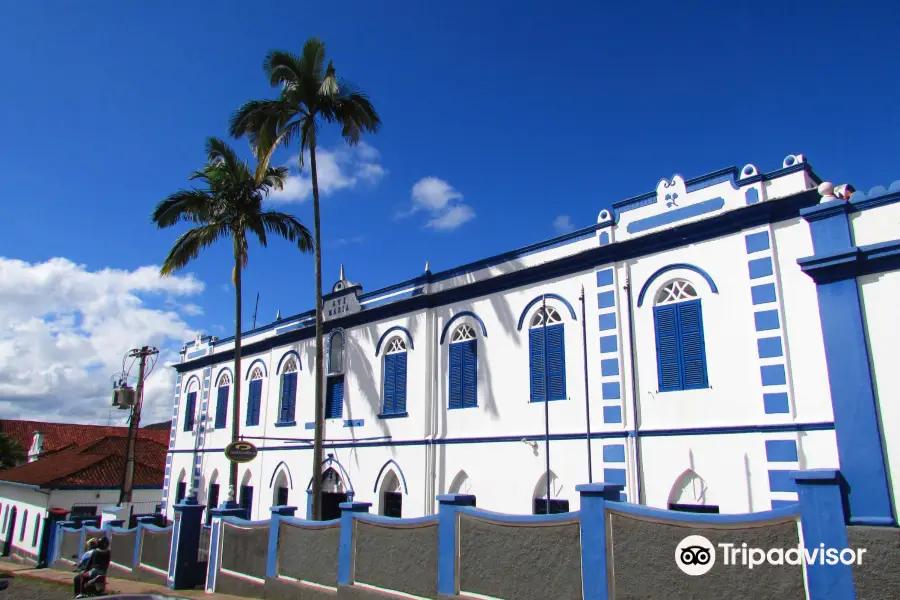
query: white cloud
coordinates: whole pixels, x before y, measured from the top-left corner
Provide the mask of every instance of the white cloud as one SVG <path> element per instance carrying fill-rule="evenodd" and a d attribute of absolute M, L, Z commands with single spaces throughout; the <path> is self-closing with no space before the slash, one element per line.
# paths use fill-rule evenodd
<path fill-rule="evenodd" d="M 199 308 L 192 304 L 180 304 L 177 300 L 201 294 L 205 284 L 189 275 L 160 278 L 156 265 L 129 270 L 106 269 L 91 271 L 64 258 L 54 258 L 40 264 L 0 257 L 0 412 L 4 417 L 50 421 L 106 423 L 110 415 L 111 375 L 122 370 L 123 355 L 131 348 L 148 345 L 160 348 L 159 362 L 147 380 L 143 423 L 150 423 L 170 418 L 175 372 L 164 363 L 176 360 L 182 342 L 197 335 L 178 313 L 195 314 Z M 111 417 L 119 424 L 124 419 L 126 412 L 116 410 Z"/>
<path fill-rule="evenodd" d="M 181 311 L 185 314 L 189 316 L 198 316 L 204 314 L 203 308 L 195 304 L 188 303 L 181 306 Z"/>
<path fill-rule="evenodd" d="M 556 231 L 561 234 L 568 233 L 575 230 L 575 227 L 572 221 L 570 216 L 566 215 L 561 215 L 556 217 L 553 223 L 553 226 Z"/>
<path fill-rule="evenodd" d="M 373 147 L 361 141 L 357 146 L 342 146 L 332 151 L 321 147 L 316 151 L 318 184 L 321 195 L 326 196 L 343 189 L 353 188 L 360 184 L 375 185 L 385 176 L 386 171 L 380 162 L 380 153 Z M 286 181 L 283 190 L 273 191 L 269 198 L 273 202 L 303 202 L 312 196 L 309 153 L 304 156 L 304 167 L 302 172 L 298 173 L 298 156 L 292 156 L 286 164 L 291 170 L 291 174 Z"/>
<path fill-rule="evenodd" d="M 411 192 L 413 203 L 410 210 L 398 216 L 403 217 L 408 216 L 423 210 L 429 213 L 430 219 L 426 222 L 426 227 L 442 230 L 453 230 L 476 217 L 474 210 L 469 205 L 462 203 L 463 195 L 447 182 L 436 177 L 425 177 L 416 182 L 413 186 Z"/>
<path fill-rule="evenodd" d="M 360 244 L 366 239 L 362 235 L 349 238 L 338 238 L 327 244 L 331 247 L 341 247 L 353 244 L 355 245 Z"/>

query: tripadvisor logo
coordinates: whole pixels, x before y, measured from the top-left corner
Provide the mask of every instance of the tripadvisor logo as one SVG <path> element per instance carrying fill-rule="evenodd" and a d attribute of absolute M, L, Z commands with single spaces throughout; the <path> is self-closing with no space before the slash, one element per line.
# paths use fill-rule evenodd
<path fill-rule="evenodd" d="M 805 564 L 815 564 L 831 566 L 839 564 L 848 565 L 861 565 L 863 555 L 867 550 L 863 548 L 859 549 L 846 548 L 842 549 L 828 548 L 823 544 L 813 548 L 806 548 L 800 545 L 789 548 L 771 548 L 767 550 L 751 547 L 744 543 L 739 546 L 732 543 L 720 543 L 715 546 L 704 536 L 692 535 L 683 539 L 677 546 L 675 552 L 676 565 L 687 575 L 696 576 L 702 575 L 710 571 L 716 563 L 717 546 L 724 566 L 740 565 L 750 569 L 766 564 L 776 566 L 786 565 L 797 566 Z"/>

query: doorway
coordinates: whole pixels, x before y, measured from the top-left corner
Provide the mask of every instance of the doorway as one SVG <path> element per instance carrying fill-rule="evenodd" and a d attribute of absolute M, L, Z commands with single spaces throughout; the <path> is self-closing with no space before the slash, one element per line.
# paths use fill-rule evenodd
<path fill-rule="evenodd" d="M 332 468 L 327 468 L 322 476 L 322 520 L 331 520 L 340 518 L 341 514 L 340 504 L 348 501 L 348 495 L 345 491 L 343 482 L 337 472 Z"/>
<path fill-rule="evenodd" d="M 6 557 L 10 555 L 11 547 L 13 539 L 15 526 L 16 522 L 17 508 L 13 507 L 10 514 L 2 555 Z"/>

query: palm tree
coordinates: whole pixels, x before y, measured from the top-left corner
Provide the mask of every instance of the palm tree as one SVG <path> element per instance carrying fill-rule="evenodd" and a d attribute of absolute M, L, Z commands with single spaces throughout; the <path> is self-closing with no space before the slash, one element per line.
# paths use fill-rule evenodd
<path fill-rule="evenodd" d="M 27 454 L 17 440 L 4 434 L 0 434 L 0 471 L 17 466 L 26 460 Z"/>
<path fill-rule="evenodd" d="M 299 137 L 300 151 L 299 168 L 304 166 L 304 152 L 309 151 L 314 210 L 315 260 L 315 302 L 316 310 L 315 333 L 316 359 L 314 452 L 313 456 L 312 519 L 321 519 L 321 478 L 316 476 L 322 463 L 322 444 L 324 424 L 323 315 L 321 268 L 320 209 L 316 154 L 319 129 L 322 124 L 340 124 L 343 138 L 351 145 L 359 144 L 363 132 L 376 133 L 382 122 L 368 97 L 354 85 L 338 78 L 331 60 L 325 68 L 326 55 L 324 42 L 312 37 L 304 44 L 300 57 L 285 51 L 272 51 L 265 57 L 264 70 L 272 86 L 282 88 L 278 99 L 246 102 L 231 118 L 230 134 L 236 138 L 247 136 L 255 150 L 260 170 L 265 170 L 277 146 L 289 147 Z"/>
<path fill-rule="evenodd" d="M 203 181 L 205 189 L 180 190 L 159 203 L 153 213 L 152 220 L 160 228 L 167 228 L 184 221 L 196 225 L 176 240 L 160 270 L 160 275 L 167 276 L 183 268 L 198 256 L 202 250 L 221 239 L 231 238 L 234 262 L 232 277 L 235 288 L 236 307 L 232 425 L 232 442 L 239 440 L 242 298 L 241 275 L 248 262 L 248 234 L 254 234 L 263 247 L 267 246 L 269 234 L 274 234 L 296 244 L 302 252 L 312 252 L 312 241 L 308 229 L 292 215 L 262 208 L 263 201 L 272 189 L 281 190 L 289 172 L 287 168 L 263 168 L 258 177 L 246 162 L 242 161 L 224 141 L 211 137 L 206 141 L 207 163 L 202 170 L 194 172 L 188 179 Z M 229 479 L 229 500 L 234 500 L 237 483 L 237 463 L 231 461 Z"/>

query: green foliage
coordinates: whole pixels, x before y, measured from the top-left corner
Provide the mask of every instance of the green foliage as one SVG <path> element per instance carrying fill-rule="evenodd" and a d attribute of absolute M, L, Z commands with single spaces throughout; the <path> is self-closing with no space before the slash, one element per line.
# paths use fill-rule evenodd
<path fill-rule="evenodd" d="M 0 470 L 4 470 L 15 466 L 20 463 L 24 462 L 27 458 L 27 453 L 15 439 L 0 433 Z"/>

